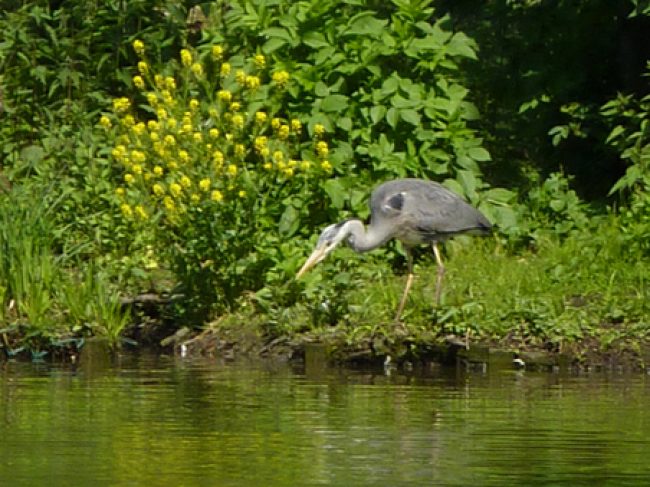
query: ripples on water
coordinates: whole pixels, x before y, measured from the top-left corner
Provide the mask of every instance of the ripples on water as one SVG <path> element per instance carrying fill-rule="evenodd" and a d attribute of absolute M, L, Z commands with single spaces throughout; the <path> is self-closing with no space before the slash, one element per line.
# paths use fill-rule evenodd
<path fill-rule="evenodd" d="M 96 486 L 101 485 L 201 486 L 400 485 L 476 486 L 547 485 L 650 485 L 650 432 L 649 397 L 646 376 L 589 375 L 584 377 L 502 370 L 472 373 L 457 369 L 435 369 L 424 375 L 329 369 L 313 363 L 301 368 L 268 364 L 228 364 L 207 360 L 185 360 L 126 355 L 114 363 L 86 363 L 77 368 L 0 362 L 0 485 Z"/>

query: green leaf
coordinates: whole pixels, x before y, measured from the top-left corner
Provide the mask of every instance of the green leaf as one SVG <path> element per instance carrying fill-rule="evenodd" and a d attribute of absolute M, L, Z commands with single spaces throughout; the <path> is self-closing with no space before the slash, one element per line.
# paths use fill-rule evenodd
<path fill-rule="evenodd" d="M 388 123 L 392 128 L 396 128 L 399 118 L 399 112 L 396 108 L 392 107 L 387 111 L 386 115 L 386 119 Z"/>
<path fill-rule="evenodd" d="M 417 126 L 420 124 L 420 115 L 416 110 L 412 109 L 404 109 L 399 111 L 401 119 L 412 125 Z"/>
<path fill-rule="evenodd" d="M 374 105 L 370 110 L 370 117 L 372 121 L 375 125 L 381 120 L 382 120 L 386 113 L 386 107 L 382 105 Z"/>
<path fill-rule="evenodd" d="M 319 32 L 310 31 L 305 34 L 302 39 L 302 42 L 306 45 L 312 48 L 318 48 L 330 46 L 323 34 Z"/>
<path fill-rule="evenodd" d="M 339 112 L 347 108 L 348 104 L 348 97 L 343 95 L 337 94 L 332 94 L 334 95 L 329 95 L 323 98 L 321 104 L 321 110 L 325 112 Z"/>
<path fill-rule="evenodd" d="M 300 213 L 294 206 L 290 204 L 285 209 L 280 218 L 279 225 L 279 231 L 283 236 L 288 237 L 292 236 L 296 233 L 300 226 Z"/>
<path fill-rule="evenodd" d="M 380 36 L 388 22 L 387 20 L 377 19 L 372 12 L 366 11 L 352 17 L 348 23 L 348 27 L 343 33 L 347 35 L 355 35 L 376 37 Z"/>
<path fill-rule="evenodd" d="M 273 38 L 268 41 L 262 46 L 262 50 L 265 54 L 269 54 L 282 47 L 287 44 L 286 40 L 279 38 Z"/>
<path fill-rule="evenodd" d="M 487 150 L 481 147 L 474 147 L 469 149 L 468 154 L 473 160 L 478 161 L 487 161 L 491 160 L 491 156 Z"/>
<path fill-rule="evenodd" d="M 625 131 L 624 127 L 620 125 L 616 125 L 618 126 L 614 127 L 608 136 L 605 142 L 605 143 L 609 143 L 614 139 L 615 139 Z"/>
<path fill-rule="evenodd" d="M 343 209 L 346 197 L 345 189 L 341 183 L 337 178 L 327 179 L 323 184 L 323 188 L 329 197 L 333 207 L 337 209 Z"/>

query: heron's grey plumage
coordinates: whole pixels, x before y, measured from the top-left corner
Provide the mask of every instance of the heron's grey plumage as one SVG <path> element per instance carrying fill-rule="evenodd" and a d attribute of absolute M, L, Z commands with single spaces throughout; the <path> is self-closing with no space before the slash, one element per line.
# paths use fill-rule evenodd
<path fill-rule="evenodd" d="M 484 235 L 490 233 L 492 226 L 487 218 L 458 195 L 436 182 L 411 178 L 390 181 L 382 184 L 373 191 L 369 202 L 371 215 L 367 229 L 359 219 L 351 219 L 329 226 L 321 233 L 316 248 L 298 273 L 299 277 L 324 258 L 344 239 L 356 252 L 366 252 L 382 245 L 393 238 L 400 240 L 404 246 L 407 256 L 409 275 L 403 296 L 398 311 L 397 320 L 401 313 L 413 278 L 411 246 L 428 243 L 432 244 L 439 269 L 436 291 L 436 300 L 439 300 L 441 283 L 444 269 L 437 246 L 437 242 L 442 242 L 458 234 Z"/>

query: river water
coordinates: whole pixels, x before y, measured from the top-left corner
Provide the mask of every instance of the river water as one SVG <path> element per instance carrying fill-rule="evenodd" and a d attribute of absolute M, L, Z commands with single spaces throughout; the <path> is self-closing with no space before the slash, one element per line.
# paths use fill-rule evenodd
<path fill-rule="evenodd" d="M 0 361 L 0 486 L 307 486 L 312 485 L 367 486 L 597 486 L 650 485 L 650 378 L 643 375 L 591 374 L 582 376 L 501 369 L 469 372 L 463 368 L 433 368 L 424 374 L 328 368 L 316 359 L 302 367 L 267 363 L 225 363 L 214 360 L 128 355 L 112 360 L 86 360 L 77 367 Z"/>

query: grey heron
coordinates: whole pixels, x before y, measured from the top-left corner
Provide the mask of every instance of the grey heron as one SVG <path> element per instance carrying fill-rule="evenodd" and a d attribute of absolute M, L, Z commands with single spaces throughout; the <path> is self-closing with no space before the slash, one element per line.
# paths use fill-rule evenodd
<path fill-rule="evenodd" d="M 437 272 L 435 300 L 439 304 L 442 282 L 445 269 L 437 244 L 459 234 L 485 235 L 490 233 L 492 225 L 486 217 L 457 194 L 433 181 L 409 178 L 389 181 L 380 185 L 373 190 L 370 200 L 370 223 L 366 229 L 361 220 L 353 218 L 326 227 L 322 232 L 314 250 L 297 274 L 297 279 L 322 260 L 340 243 L 345 240 L 352 249 L 359 253 L 369 251 L 382 245 L 394 238 L 401 241 L 407 257 L 408 275 L 396 317 L 396 322 L 400 319 L 414 277 L 412 247 L 421 244 L 431 244 L 437 264 Z"/>

